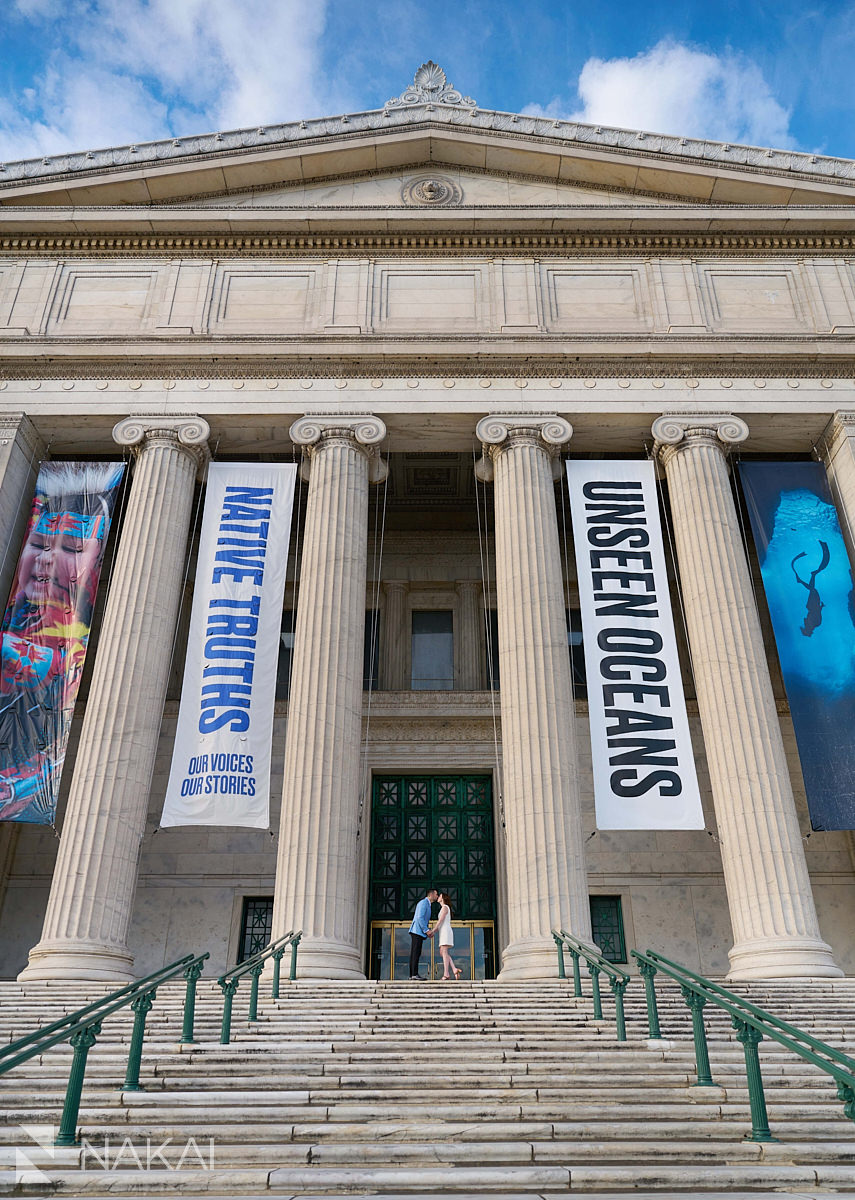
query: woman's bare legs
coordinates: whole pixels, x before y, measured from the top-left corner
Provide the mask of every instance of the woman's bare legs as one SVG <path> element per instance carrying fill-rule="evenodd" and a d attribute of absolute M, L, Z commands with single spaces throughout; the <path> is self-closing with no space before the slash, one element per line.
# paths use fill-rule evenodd
<path fill-rule="evenodd" d="M 441 944 L 440 951 L 443 962 L 444 973 L 441 979 L 450 979 L 454 970 L 454 966 L 451 960 L 448 946 Z"/>

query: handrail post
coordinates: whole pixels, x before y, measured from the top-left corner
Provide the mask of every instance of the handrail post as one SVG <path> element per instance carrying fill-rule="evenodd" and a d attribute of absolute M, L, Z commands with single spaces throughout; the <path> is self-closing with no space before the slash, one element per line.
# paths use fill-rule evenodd
<path fill-rule="evenodd" d="M 745 1140 L 757 1142 L 771 1142 L 779 1140 L 772 1136 L 770 1131 L 758 1051 L 758 1047 L 763 1036 L 761 1032 L 746 1022 L 732 1016 L 732 1024 L 736 1032 L 736 1038 L 743 1045 L 747 1077 L 752 1125 L 751 1133 L 745 1135 Z"/>
<path fill-rule="evenodd" d="M 703 1016 L 703 1009 L 707 1000 L 688 986 L 681 984 L 681 991 L 685 1002 L 691 1011 L 696 1062 L 697 1079 L 693 1086 L 715 1086 L 711 1074 L 707 1042 Z"/>
<path fill-rule="evenodd" d="M 73 1146 L 77 1144 L 77 1124 L 88 1053 L 101 1031 L 101 1022 L 98 1021 L 79 1030 L 69 1039 L 74 1052 L 59 1129 L 54 1142 L 55 1146 Z"/>
<path fill-rule="evenodd" d="M 553 939 L 556 946 L 558 962 L 558 978 L 562 980 L 566 979 L 564 953 L 564 945 L 563 938 L 553 932 Z"/>
<path fill-rule="evenodd" d="M 251 969 L 250 973 L 252 982 L 251 987 L 248 1020 L 252 1022 L 257 1020 L 259 987 L 260 977 L 264 968 L 263 962 Z"/>
<path fill-rule="evenodd" d="M 657 969 L 653 964 L 639 959 L 639 970 L 644 982 L 648 1021 L 648 1035 L 650 1039 L 661 1039 L 661 1034 L 654 978 L 657 973 Z"/>
<path fill-rule="evenodd" d="M 140 1085 L 139 1079 L 146 1019 L 156 997 L 156 990 L 152 989 L 138 995 L 131 1003 L 131 1008 L 135 1015 L 133 1028 L 124 1082 L 120 1090 L 125 1091 L 134 1091 L 143 1090 Z"/>
<path fill-rule="evenodd" d="M 574 993 L 574 998 L 582 998 L 582 992 L 580 966 L 580 954 L 571 947 L 570 949 L 573 965 Z"/>
<path fill-rule="evenodd" d="M 588 962 L 588 968 L 592 983 L 593 1007 L 593 1015 L 595 1020 L 603 1020 L 603 1014 L 599 982 L 600 968 L 593 963 Z"/>
<path fill-rule="evenodd" d="M 294 938 L 291 945 L 291 959 L 289 977 L 290 982 L 296 981 L 297 977 L 297 953 L 301 938 L 301 934 L 297 933 Z"/>
<path fill-rule="evenodd" d="M 837 1098 L 844 1103 L 844 1115 L 849 1119 L 855 1121 L 855 1088 L 849 1084 L 841 1080 L 837 1080 Z"/>
<path fill-rule="evenodd" d="M 617 1041 L 626 1041 L 626 1032 L 624 1002 L 624 993 L 629 980 L 611 976 L 609 980 L 610 988 L 614 995 L 615 1005 L 615 1016 L 617 1036 Z"/>
<path fill-rule="evenodd" d="M 183 1010 L 183 1019 L 181 1039 L 182 1043 L 194 1043 L 195 1004 L 196 1000 L 196 990 L 197 982 L 202 972 L 204 964 L 203 960 L 199 959 L 188 966 L 183 973 L 184 977 L 187 981 Z"/>
<path fill-rule="evenodd" d="M 221 1044 L 230 1044 L 233 997 L 239 985 L 240 979 L 219 979 L 218 983 L 224 995 L 224 1005 L 220 1040 Z"/>
<path fill-rule="evenodd" d="M 272 954 L 274 963 L 273 974 L 272 991 L 271 995 L 273 1000 L 278 1000 L 280 996 L 280 983 L 281 963 L 286 947 L 283 947 Z"/>

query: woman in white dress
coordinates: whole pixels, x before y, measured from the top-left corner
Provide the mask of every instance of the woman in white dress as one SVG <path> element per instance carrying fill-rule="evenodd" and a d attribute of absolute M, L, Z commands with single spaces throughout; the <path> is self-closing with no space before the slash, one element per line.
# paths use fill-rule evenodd
<path fill-rule="evenodd" d="M 451 955 L 454 940 L 451 922 L 452 918 L 449 895 L 441 892 L 439 898 L 441 906 L 434 932 L 434 935 L 437 939 L 444 966 L 444 973 L 441 978 L 447 980 L 452 978 L 459 979 L 462 971 L 454 965 Z"/>

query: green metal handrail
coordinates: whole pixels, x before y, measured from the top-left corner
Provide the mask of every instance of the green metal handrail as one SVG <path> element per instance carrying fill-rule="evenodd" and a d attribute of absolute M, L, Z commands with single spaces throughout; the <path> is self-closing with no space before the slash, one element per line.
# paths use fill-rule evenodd
<path fill-rule="evenodd" d="M 289 946 L 291 946 L 290 981 L 296 980 L 297 950 L 302 937 L 302 931 L 289 931 L 286 935 L 272 943 L 252 957 L 227 969 L 217 982 L 223 993 L 224 1003 L 220 1042 L 224 1044 L 230 1044 L 233 1000 L 243 977 L 248 974 L 252 976 L 248 1021 L 258 1020 L 259 981 L 267 960 L 272 958 L 274 963 L 271 999 L 279 1000 L 281 960 Z"/>
<path fill-rule="evenodd" d="M 67 1040 L 74 1050 L 60 1125 L 54 1144 L 58 1146 L 73 1146 L 77 1144 L 77 1123 L 89 1050 L 95 1045 L 105 1019 L 123 1008 L 130 1006 L 134 1013 L 134 1023 L 122 1091 L 143 1090 L 139 1082 L 146 1018 L 155 1000 L 157 989 L 164 983 L 180 974 L 187 980 L 183 1012 L 182 1041 L 193 1041 L 196 984 L 209 954 L 195 956 L 190 954 L 70 1014 L 11 1043 L 0 1051 L 0 1074 L 4 1074 L 17 1066 Z"/>
<path fill-rule="evenodd" d="M 626 1041 L 626 1030 L 624 1006 L 624 994 L 630 979 L 629 975 L 604 958 L 597 949 L 580 941 L 562 930 L 552 930 L 558 957 L 558 975 L 560 979 L 566 979 L 564 953 L 565 946 L 571 955 L 573 965 L 574 997 L 582 997 L 580 958 L 585 960 L 591 980 L 594 1012 L 594 1019 L 602 1021 L 603 1015 L 599 978 L 601 973 L 605 974 L 614 997 L 617 1040 Z"/>
<path fill-rule="evenodd" d="M 661 1037 L 655 993 L 655 976 L 659 970 L 679 984 L 685 1002 L 691 1011 L 696 1062 L 697 1086 L 713 1086 L 703 1014 L 705 1005 L 710 1002 L 727 1013 L 744 1052 L 752 1125 L 751 1133 L 745 1135 L 746 1140 L 761 1142 L 776 1141 L 770 1131 L 759 1058 L 758 1045 L 765 1036 L 833 1077 L 837 1086 L 837 1096 L 843 1103 L 845 1116 L 855 1122 L 855 1059 L 685 967 L 653 951 L 641 952 L 633 949 L 632 955 L 637 961 L 645 981 L 650 1037 Z"/>

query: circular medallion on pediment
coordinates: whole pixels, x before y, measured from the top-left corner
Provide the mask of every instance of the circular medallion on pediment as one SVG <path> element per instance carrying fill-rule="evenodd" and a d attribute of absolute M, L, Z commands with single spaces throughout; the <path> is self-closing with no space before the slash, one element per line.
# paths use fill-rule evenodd
<path fill-rule="evenodd" d="M 461 203 L 463 198 L 462 187 L 455 181 L 443 175 L 425 175 L 407 181 L 402 188 L 401 196 L 405 204 L 420 205 L 456 205 Z"/>

